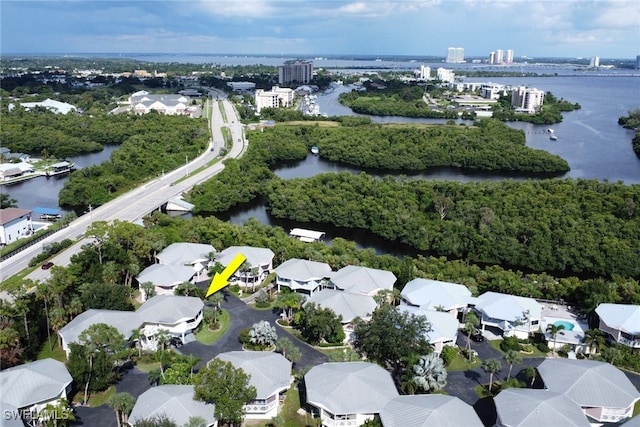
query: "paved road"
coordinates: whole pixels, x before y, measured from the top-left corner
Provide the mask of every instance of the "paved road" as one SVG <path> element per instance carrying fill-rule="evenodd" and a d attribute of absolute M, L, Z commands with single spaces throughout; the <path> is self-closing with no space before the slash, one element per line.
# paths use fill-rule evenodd
<path fill-rule="evenodd" d="M 69 227 L 50 236 L 39 243 L 28 248 L 0 264 L 0 281 L 17 274 L 28 267 L 29 260 L 41 252 L 44 245 L 68 239 L 74 240 L 83 235 L 88 226 L 95 221 L 110 221 L 117 220 L 134 222 L 165 203 L 168 199 L 180 195 L 199 183 L 205 181 L 225 168 L 221 161 L 195 174 L 192 172 L 218 157 L 223 141 L 221 127 L 228 127 L 232 136 L 232 147 L 224 158 L 235 158 L 241 156 L 246 148 L 243 125 L 239 121 L 232 103 L 225 99 L 221 99 L 226 116 L 226 123 L 217 101 L 212 101 L 213 111 L 211 123 L 212 135 L 212 142 L 205 152 L 188 164 L 159 178 L 152 180 L 129 192 L 95 209 L 72 222 Z M 70 248 L 54 257 L 52 261 L 57 265 L 67 265 L 72 255 L 78 252 L 85 240 L 81 240 Z M 35 269 L 27 278 L 36 281 L 46 280 L 51 274 L 48 270 Z M 189 177 L 179 182 L 175 182 L 185 176 Z"/>

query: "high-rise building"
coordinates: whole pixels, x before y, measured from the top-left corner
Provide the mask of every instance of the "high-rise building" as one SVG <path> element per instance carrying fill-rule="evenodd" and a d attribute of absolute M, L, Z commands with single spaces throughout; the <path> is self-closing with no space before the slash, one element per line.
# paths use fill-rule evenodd
<path fill-rule="evenodd" d="M 464 48 L 458 47 L 449 47 L 447 50 L 447 55 L 445 61 L 445 62 L 450 63 L 463 63 L 464 61 Z"/>
<path fill-rule="evenodd" d="M 592 68 L 596 68 L 600 66 L 600 62 L 599 64 L 600 58 L 597 56 L 593 57 L 592 57 L 590 61 L 590 65 L 588 65 Z"/>
<path fill-rule="evenodd" d="M 495 57 L 496 53 L 495 51 L 491 51 L 489 57 L 488 63 L 491 65 L 495 64 Z"/>
<path fill-rule="evenodd" d="M 636 60 L 636 69 L 640 69 L 640 55 L 637 55 Z"/>
<path fill-rule="evenodd" d="M 508 49 L 506 52 L 506 56 L 505 63 L 508 64 L 513 64 L 514 55 L 514 51 L 512 49 Z"/>
<path fill-rule="evenodd" d="M 501 49 L 497 49 L 496 52 L 495 58 L 496 62 L 494 63 L 498 64 L 502 64 L 504 59 L 504 51 Z"/>
<path fill-rule="evenodd" d="M 443 82 L 452 83 L 454 82 L 455 78 L 455 74 L 453 70 L 446 69 L 441 67 L 437 69 L 437 79 Z"/>
<path fill-rule="evenodd" d="M 313 65 L 311 61 L 291 60 L 285 62 L 283 65 L 279 66 L 279 85 L 285 86 L 294 83 L 301 85 L 307 84 L 313 79 Z"/>
<path fill-rule="evenodd" d="M 429 66 L 421 65 L 420 70 L 420 79 L 423 80 L 429 80 L 431 77 L 431 69 Z"/>
<path fill-rule="evenodd" d="M 289 107 L 293 104 L 294 92 L 291 88 L 281 88 L 277 86 L 273 86 L 270 92 L 262 89 L 256 89 L 254 96 L 254 101 L 256 106 L 256 110 L 259 114 L 263 108 L 274 108 Z"/>
<path fill-rule="evenodd" d="M 533 114 L 543 106 L 545 92 L 534 88 L 529 88 L 522 86 L 512 89 L 512 105 L 516 110 L 518 112 L 523 112 Z"/>

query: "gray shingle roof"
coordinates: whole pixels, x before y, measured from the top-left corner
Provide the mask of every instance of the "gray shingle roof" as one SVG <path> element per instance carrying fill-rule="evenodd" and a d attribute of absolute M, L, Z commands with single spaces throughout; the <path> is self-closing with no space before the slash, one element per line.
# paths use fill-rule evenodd
<path fill-rule="evenodd" d="M 640 415 L 636 415 L 638 416 L 633 417 L 623 424 L 623 427 L 640 427 Z"/>
<path fill-rule="evenodd" d="M 77 343 L 79 335 L 90 326 L 94 324 L 103 323 L 115 328 L 124 335 L 126 339 L 130 338 L 133 330 L 137 329 L 142 325 L 143 321 L 139 314 L 136 312 L 113 310 L 108 310 L 90 309 L 79 315 L 62 328 L 58 332 L 66 343 Z"/>
<path fill-rule="evenodd" d="M 552 426 L 575 427 L 590 427 L 590 423 L 577 403 L 567 397 L 555 392 L 535 389 L 521 389 L 515 388 L 501 391 L 494 399 L 498 417 L 498 425 L 513 427 L 529 427 Z"/>
<path fill-rule="evenodd" d="M 416 278 L 407 283 L 400 294 L 409 304 L 426 309 L 435 310 L 437 306 L 442 306 L 445 310 L 449 310 L 460 307 L 466 307 L 468 303 L 471 293 L 466 286 L 459 284 L 421 278 Z"/>
<path fill-rule="evenodd" d="M 513 322 L 522 318 L 524 312 L 528 310 L 530 318 L 537 319 L 541 319 L 542 308 L 538 302 L 534 299 L 506 294 L 491 292 L 487 292 L 477 297 L 476 309 L 483 311 L 488 316 L 492 318 Z"/>
<path fill-rule="evenodd" d="M 141 272 L 136 278 L 139 283 L 151 282 L 156 286 L 167 287 L 176 286 L 191 279 L 195 274 L 194 268 L 190 266 L 157 264 L 153 264 Z"/>
<path fill-rule="evenodd" d="M 294 258 L 286 261 L 281 264 L 274 270 L 277 275 L 282 278 L 304 282 L 312 280 L 320 280 L 329 277 L 329 273 L 331 273 L 331 267 L 325 263 Z"/>
<path fill-rule="evenodd" d="M 272 262 L 274 255 L 273 250 L 266 248 L 253 247 L 245 246 L 231 246 L 220 252 L 216 258 L 216 260 L 226 267 L 235 257 L 239 253 L 245 256 L 247 262 L 252 266 L 267 265 Z"/>
<path fill-rule="evenodd" d="M 189 418 L 197 416 L 204 418 L 209 425 L 215 424 L 216 420 L 214 416 L 215 405 L 203 402 L 193 400 L 194 390 L 194 385 L 163 385 L 151 388 L 139 396 L 133 409 L 129 417 L 129 422 L 134 425 L 136 422 L 158 416 L 165 415 L 179 425 L 184 425 L 189 422 Z"/>
<path fill-rule="evenodd" d="M 232 363 L 235 368 L 241 368 L 246 374 L 250 375 L 250 384 L 256 388 L 257 394 L 256 399 L 265 399 L 272 395 L 278 390 L 289 387 L 292 381 L 291 372 L 291 363 L 285 357 L 278 353 L 255 351 L 234 351 L 219 354 L 217 358 L 224 361 Z"/>
<path fill-rule="evenodd" d="M 335 286 L 347 292 L 356 293 L 363 293 L 368 294 L 381 289 L 391 290 L 396 280 L 396 276 L 391 272 L 384 270 L 358 266 L 346 266 L 331 275 L 331 280 Z"/>
<path fill-rule="evenodd" d="M 407 312 L 416 315 L 425 316 L 431 325 L 431 331 L 426 334 L 430 342 L 444 341 L 455 338 L 457 334 L 459 326 L 459 323 L 456 317 L 447 312 L 440 312 L 432 310 L 425 310 L 411 306 L 402 305 L 398 307 L 400 312 Z"/>
<path fill-rule="evenodd" d="M 581 406 L 597 407 L 626 408 L 636 400 L 640 398 L 640 393 L 628 379 L 623 372 L 608 363 L 588 360 L 560 359 L 546 359 L 539 365 L 538 370 L 547 388 L 551 391 L 563 394 Z"/>
<path fill-rule="evenodd" d="M 338 362 L 336 363 L 326 363 L 313 367 L 305 376 L 305 380 L 308 403 L 321 407 L 336 415 L 349 414 L 372 414 L 379 413 L 390 400 L 399 395 L 389 372 L 377 365 L 367 362 Z"/>
<path fill-rule="evenodd" d="M 19 408 L 25 408 L 37 403 L 48 401 L 59 397 L 66 388 L 73 380 L 63 363 L 53 359 L 48 358 L 5 369 L 0 372 L 0 390 L 2 390 L 2 401 Z"/>
<path fill-rule="evenodd" d="M 603 303 L 596 308 L 596 312 L 602 321 L 608 326 L 614 329 L 620 330 L 635 336 L 640 336 L 640 305 L 611 304 Z"/>
<path fill-rule="evenodd" d="M 472 407 L 456 397 L 436 394 L 430 395 L 405 395 L 394 398 L 381 410 L 380 417 L 384 427 L 452 427 L 456 426 L 473 427 L 480 427 L 484 425 Z"/>
<path fill-rule="evenodd" d="M 18 409 L 13 405 L 7 402 L 0 400 L 0 413 L 2 414 L 2 418 L 0 420 L 2 427 L 25 427 L 25 425 L 19 416 L 13 416 L 18 414 L 19 407 Z"/>
<path fill-rule="evenodd" d="M 366 295 L 354 294 L 332 289 L 325 289 L 313 294 L 304 304 L 314 303 L 322 308 L 329 308 L 337 315 L 342 316 L 342 322 L 346 323 L 350 322 L 357 317 L 368 318 L 375 309 L 377 305 L 373 297 Z"/>
<path fill-rule="evenodd" d="M 141 306 L 136 311 L 144 322 L 168 324 L 174 324 L 186 319 L 194 318 L 204 307 L 202 299 L 195 297 L 168 295 L 157 295 L 148 300 Z"/>
<path fill-rule="evenodd" d="M 190 243 L 173 243 L 165 248 L 157 255 L 157 259 L 163 264 L 180 265 L 190 265 L 198 262 L 202 263 L 208 261 L 210 252 L 216 252 L 213 246 L 208 244 Z"/>

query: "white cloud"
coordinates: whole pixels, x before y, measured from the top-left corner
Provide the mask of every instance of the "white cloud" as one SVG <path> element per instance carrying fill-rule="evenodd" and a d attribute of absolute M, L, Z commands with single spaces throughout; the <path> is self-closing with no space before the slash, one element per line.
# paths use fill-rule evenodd
<path fill-rule="evenodd" d="M 610 2 L 606 2 L 606 6 L 600 15 L 595 20 L 595 24 L 598 26 L 615 29 L 626 28 L 636 29 L 640 38 L 640 2 L 635 1 L 631 2 L 625 1 L 612 1 Z"/>

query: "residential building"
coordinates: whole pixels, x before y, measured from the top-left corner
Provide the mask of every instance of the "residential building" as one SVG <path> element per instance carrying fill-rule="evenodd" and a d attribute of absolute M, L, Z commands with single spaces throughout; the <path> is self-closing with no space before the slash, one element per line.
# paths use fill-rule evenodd
<path fill-rule="evenodd" d="M 600 58 L 597 56 L 591 57 L 589 67 L 592 68 L 598 68 L 600 65 Z"/>
<path fill-rule="evenodd" d="M 417 307 L 405 305 L 400 305 L 397 309 L 401 312 L 406 312 L 416 316 L 424 316 L 431 326 L 431 330 L 426 333 L 426 337 L 432 346 L 435 353 L 440 354 L 445 345 L 455 347 L 457 339 L 458 331 L 460 325 L 457 319 L 453 316 L 446 312 L 439 311 L 428 309 L 422 309 Z"/>
<path fill-rule="evenodd" d="M 232 82 L 227 82 L 227 86 L 231 88 L 232 91 L 245 92 L 247 92 L 255 90 L 256 85 L 254 82 L 240 81 L 230 81 Z"/>
<path fill-rule="evenodd" d="M 199 281 L 207 278 L 207 271 L 216 252 L 215 248 L 209 244 L 180 242 L 171 244 L 158 253 L 156 257 L 159 263 L 169 265 L 191 266 L 194 270 L 195 274 L 195 280 Z"/>
<path fill-rule="evenodd" d="M 453 83 L 455 79 L 455 74 L 453 70 L 451 70 L 440 67 L 441 68 L 438 68 L 436 72 L 437 76 L 437 80 L 439 80 L 446 83 Z"/>
<path fill-rule="evenodd" d="M 591 427 L 590 423 L 578 404 L 564 395 L 547 390 L 524 388 L 510 388 L 501 391 L 494 399 L 497 415 L 496 427 L 529 427 L 548 426 L 579 427 Z"/>
<path fill-rule="evenodd" d="M 143 324 L 143 320 L 137 312 L 129 311 L 98 309 L 89 309 L 79 315 L 58 331 L 62 343 L 62 347 L 68 359 L 71 350 L 69 344 L 72 343 L 79 343 L 79 336 L 92 325 L 102 323 L 113 327 L 124 336 L 126 340 L 129 340 L 133 334 L 134 330 L 138 329 Z"/>
<path fill-rule="evenodd" d="M 495 84 L 490 82 L 488 83 L 482 83 L 480 87 L 480 93 L 483 98 L 490 99 L 495 99 L 495 100 L 499 99 L 502 95 L 506 94 L 505 86 L 499 84 Z"/>
<path fill-rule="evenodd" d="M 48 98 L 44 101 L 23 103 L 20 105 L 28 111 L 35 108 L 39 107 L 44 108 L 56 114 L 67 114 L 71 112 L 75 112 L 77 109 L 74 105 L 63 102 L 57 101 Z"/>
<path fill-rule="evenodd" d="M 138 114 L 145 114 L 151 111 L 155 111 L 161 114 L 171 115 L 190 114 L 189 103 L 189 97 L 178 94 L 151 94 L 146 91 L 138 91 L 129 97 L 130 110 Z"/>
<path fill-rule="evenodd" d="M 334 289 L 325 289 L 313 294 L 303 305 L 304 306 L 312 303 L 324 309 L 331 309 L 336 315 L 341 317 L 341 321 L 345 335 L 345 342 L 349 342 L 353 329 L 353 322 L 356 318 L 360 318 L 364 320 L 369 320 L 373 312 L 376 308 L 377 304 L 372 296 L 345 292 Z"/>
<path fill-rule="evenodd" d="M 635 67 L 636 69 L 640 69 L 640 55 L 637 55 L 636 58 Z"/>
<path fill-rule="evenodd" d="M 424 394 L 420 395 L 401 395 L 390 400 L 380 412 L 380 419 L 383 427 L 449 427 L 454 425 L 468 427 L 481 427 L 483 424 L 473 407 L 454 396 L 435 394 Z"/>
<path fill-rule="evenodd" d="M 193 340 L 192 333 L 201 323 L 203 318 L 204 302 L 199 298 L 186 296 L 164 295 L 157 295 L 148 300 L 135 311 L 143 322 L 140 334 L 140 344 L 143 349 L 154 351 L 158 349 L 157 335 L 160 330 L 167 331 L 171 336 L 180 338 L 183 344 Z"/>
<path fill-rule="evenodd" d="M 499 64 L 497 65 L 503 64 L 504 60 L 504 51 L 501 49 L 497 49 L 495 53 L 495 64 Z"/>
<path fill-rule="evenodd" d="M 640 305 L 631 305 L 602 303 L 595 310 L 600 319 L 599 325 L 599 329 L 607 334 L 618 343 L 636 349 L 640 348 Z"/>
<path fill-rule="evenodd" d="M 416 278 L 407 283 L 401 292 L 401 304 L 411 306 L 418 307 L 424 310 L 438 310 L 447 312 L 453 315 L 454 318 L 462 319 L 462 315 L 467 307 L 472 294 L 466 286 L 459 284 L 422 278 Z"/>
<path fill-rule="evenodd" d="M 488 64 L 492 65 L 496 64 L 496 53 L 495 51 L 491 51 L 489 55 L 488 62 Z"/>
<path fill-rule="evenodd" d="M 359 426 L 378 415 L 390 401 L 399 395 L 389 372 L 375 364 L 367 362 L 336 362 L 314 366 L 305 376 L 305 382 L 307 403 L 312 409 L 313 415 L 319 417 L 323 427 L 351 426 Z"/>
<path fill-rule="evenodd" d="M 254 286 L 262 282 L 273 269 L 273 262 L 274 254 L 271 249 L 245 246 L 231 246 L 220 252 L 216 257 L 216 262 L 220 262 L 225 267 L 231 263 L 238 254 L 242 254 L 246 259 L 245 263 L 237 270 L 230 279 L 230 281 L 245 287 Z"/>
<path fill-rule="evenodd" d="M 328 278 L 332 271 L 328 264 L 319 262 L 293 258 L 286 261 L 275 268 L 277 290 L 280 291 L 282 287 L 286 287 L 295 292 L 310 296 L 326 287 L 328 283 Z"/>
<path fill-rule="evenodd" d="M 471 298 L 471 303 L 479 314 L 483 332 L 487 326 L 498 328 L 502 332 L 504 336 L 515 336 L 519 338 L 528 338 L 529 334 L 536 332 L 540 329 L 540 322 L 542 315 L 542 307 L 535 299 L 493 292 L 487 292 L 476 298 Z"/>
<path fill-rule="evenodd" d="M 0 245 L 7 245 L 16 241 L 33 233 L 32 212 L 31 210 L 15 208 L 6 208 L 4 209 L 0 209 Z"/>
<path fill-rule="evenodd" d="M 419 72 L 419 78 L 422 80 L 430 80 L 431 78 L 431 67 L 423 65 L 421 65 Z"/>
<path fill-rule="evenodd" d="M 460 47 L 450 47 L 447 49 L 447 53 L 445 61 L 447 63 L 461 63 L 465 62 L 464 59 L 464 48 Z"/>
<path fill-rule="evenodd" d="M 397 278 L 393 273 L 388 271 L 358 266 L 346 266 L 331 275 L 330 280 L 332 287 L 347 292 L 360 294 L 374 296 L 381 290 L 387 290 L 391 291 Z"/>
<path fill-rule="evenodd" d="M 196 417 L 202 418 L 205 422 L 207 427 L 216 427 L 218 424 L 214 416 L 215 404 L 194 400 L 194 385 L 160 385 L 162 386 L 152 387 L 139 396 L 128 418 L 128 425 L 133 427 L 140 421 L 153 419 L 159 417 L 166 417 L 178 425 L 183 426 L 188 424 L 191 418 Z"/>
<path fill-rule="evenodd" d="M 282 88 L 274 85 L 270 91 L 266 91 L 259 89 L 255 90 L 254 100 L 256 108 L 256 112 L 259 113 L 264 108 L 284 108 L 292 106 L 294 98 L 294 90 L 289 88 Z"/>
<path fill-rule="evenodd" d="M 516 110 L 516 112 L 521 112 L 531 114 L 533 114 L 540 110 L 544 102 L 544 92 L 535 88 L 528 88 L 524 86 L 520 86 L 512 89 L 512 105 Z"/>
<path fill-rule="evenodd" d="M 506 52 L 506 56 L 505 61 L 506 64 L 513 64 L 514 58 L 514 52 L 512 49 L 508 49 Z"/>
<path fill-rule="evenodd" d="M 578 404 L 591 423 L 617 423 L 623 421 L 632 416 L 635 403 L 640 401 L 640 393 L 623 372 L 609 363 L 588 360 L 555 358 L 544 360 L 537 368 L 546 389 L 552 392 L 562 394 Z"/>
<path fill-rule="evenodd" d="M 187 282 L 192 282 L 196 272 L 192 266 L 178 265 L 153 264 L 142 271 L 136 278 L 138 282 L 142 299 L 146 300 L 147 296 L 142 285 L 148 282 L 154 286 L 155 295 L 173 294 L 176 288 L 181 284 Z"/>
<path fill-rule="evenodd" d="M 233 351 L 219 354 L 216 358 L 230 363 L 236 368 L 240 368 L 251 377 L 248 384 L 256 388 L 256 398 L 244 405 L 245 419 L 270 419 L 277 415 L 280 405 L 280 401 L 284 399 L 284 395 L 294 381 L 291 372 L 292 365 L 285 357 L 278 353 L 257 351 Z"/>
<path fill-rule="evenodd" d="M 19 414 L 28 425 L 35 425 L 47 419 L 39 415 L 47 405 L 57 406 L 62 398 L 66 400 L 71 389 L 71 385 L 73 380 L 67 369 L 63 363 L 53 359 L 47 358 L 20 365 L 0 371 L 0 389 L 3 393 L 1 398 L 3 409 L 7 406 L 11 411 L 15 410 L 18 412 L 3 412 L 2 425 L 9 424 L 10 419 L 7 415 Z"/>
<path fill-rule="evenodd" d="M 311 61 L 295 60 L 285 61 L 284 64 L 278 67 L 278 81 L 279 85 L 287 86 L 292 84 L 301 85 L 309 84 L 313 77 L 313 64 Z"/>

